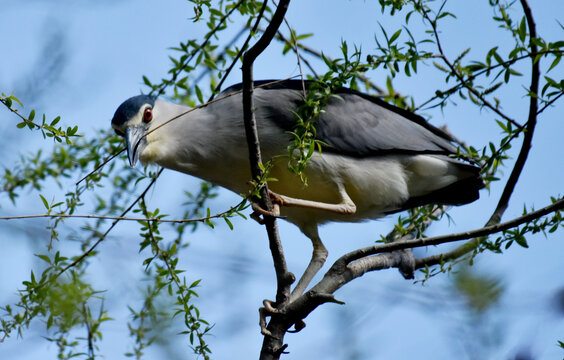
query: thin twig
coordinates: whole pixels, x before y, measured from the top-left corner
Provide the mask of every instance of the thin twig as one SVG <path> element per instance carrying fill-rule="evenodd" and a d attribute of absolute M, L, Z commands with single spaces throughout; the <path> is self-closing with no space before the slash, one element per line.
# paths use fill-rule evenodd
<path fill-rule="evenodd" d="M 224 216 L 240 206 L 247 200 L 245 199 L 238 204 L 223 212 L 205 217 L 188 219 L 174 219 L 152 218 L 138 218 L 119 216 L 92 215 L 90 214 L 35 214 L 27 215 L 5 216 L 0 216 L 0 220 L 20 220 L 38 218 L 76 218 L 97 219 L 106 220 L 141 221 L 167 223 L 180 223 L 203 222 L 212 219 L 220 218 Z"/>
<path fill-rule="evenodd" d="M 90 313 L 89 308 L 87 310 L 86 305 L 84 301 L 82 304 L 82 313 L 87 332 L 87 336 L 88 352 L 89 358 L 93 359 L 95 358 L 94 353 L 93 335 L 89 320 L 90 320 L 89 317 Z"/>
<path fill-rule="evenodd" d="M 222 27 L 224 23 L 227 19 L 245 0 L 241 0 L 236 4 L 219 20 L 217 24 L 207 35 L 204 41 L 195 49 L 192 52 L 186 59 L 179 69 L 178 71 L 174 72 L 170 80 L 163 83 L 163 86 L 161 86 L 156 96 L 163 94 L 167 86 L 174 83 L 176 79 L 180 73 L 195 56 L 199 50 L 203 49 L 218 30 Z"/>
<path fill-rule="evenodd" d="M 102 236 L 86 251 L 72 262 L 57 273 L 55 279 L 65 272 L 70 268 L 75 266 L 87 257 L 107 236 L 120 220 L 121 219 L 115 219 L 114 221 Z M 136 200 L 122 213 L 120 217 L 124 217 L 145 195 L 154 184 L 159 176 L 163 172 L 164 168 L 160 168 L 157 174 L 151 181 L 142 194 L 138 196 Z"/>
<path fill-rule="evenodd" d="M 306 92 L 306 88 L 305 84 L 304 75 L 301 64 L 301 56 L 299 52 L 298 42 L 296 36 L 295 38 L 295 33 L 286 18 L 284 16 L 283 20 L 289 30 L 292 41 L 291 46 L 293 46 L 293 49 L 296 55 L 297 64 L 299 69 L 300 76 L 302 85 L 302 89 L 304 98 L 307 96 Z M 278 5 L 275 0 L 272 0 L 275 5 L 278 6 Z M 280 30 L 278 29 L 276 33 L 277 34 L 281 34 Z"/>
<path fill-rule="evenodd" d="M 60 129 L 59 130 L 53 129 L 47 129 L 44 123 L 40 125 L 35 122 L 24 116 L 16 109 L 11 107 L 7 102 L 6 98 L 0 96 L 0 102 L 7 107 L 7 109 L 23 120 L 26 126 L 32 126 L 42 131 L 45 138 L 45 132 L 53 135 L 56 140 L 59 137 L 65 138 L 68 141 L 70 141 L 70 138 L 66 132 Z M 23 106 L 17 99 L 16 101 L 23 107 Z M 82 135 L 71 135 L 77 137 Z"/>
<path fill-rule="evenodd" d="M 445 63 L 463 86 L 481 101 L 483 105 L 489 108 L 504 119 L 514 124 L 515 126 L 519 127 L 522 126 L 513 119 L 506 115 L 497 108 L 487 101 L 478 91 L 468 84 L 466 79 L 458 72 L 456 68 L 448 59 L 443 50 L 435 21 L 430 18 L 428 13 L 422 6 L 421 10 L 423 17 L 428 21 L 431 26 L 438 50 L 444 63 Z"/>
<path fill-rule="evenodd" d="M 144 133 L 139 139 L 133 148 L 133 152 L 136 152 L 139 145 L 142 139 L 146 137 L 150 134 L 173 121 L 178 119 L 185 115 L 190 113 L 194 111 L 205 107 L 211 104 L 242 93 L 244 91 L 242 90 L 235 91 L 225 94 L 219 98 L 215 98 L 205 103 L 192 108 L 190 108 L 183 112 L 173 117 L 159 125 Z M 266 87 L 277 83 L 282 82 L 289 79 L 281 79 L 283 80 L 278 80 L 262 84 L 256 87 Z"/>
<path fill-rule="evenodd" d="M 466 82 L 473 81 L 478 77 L 499 67 L 506 67 L 511 65 L 521 60 L 528 58 L 532 58 L 532 53 L 527 53 L 527 54 L 496 64 L 475 72 L 466 79 Z M 450 94 L 458 91 L 461 87 L 465 87 L 463 82 L 458 82 L 457 84 L 441 93 L 446 94 Z M 418 111 L 426 105 L 436 99 L 440 97 L 440 95 L 435 95 L 416 107 L 413 111 Z M 536 54 L 540 55 L 555 53 L 562 53 L 562 51 L 548 50 L 550 51 L 542 51 Z M 523 128 L 523 125 L 517 124 L 518 128 Z"/>
<path fill-rule="evenodd" d="M 226 71 L 218 85 L 216 87 L 208 100 L 208 102 L 214 99 L 215 95 L 219 92 L 223 84 L 226 80 L 227 79 L 227 75 L 231 72 L 235 65 L 238 61 L 247 48 L 249 43 L 253 36 L 255 31 L 256 31 L 256 27 L 255 25 L 255 29 L 250 31 L 250 32 L 243 45 L 239 51 L 236 56 L 232 61 L 230 65 Z M 259 19 L 258 17 L 259 21 L 261 16 L 262 18 L 262 13 L 261 13 Z M 257 23 L 258 25 L 258 20 Z"/>
<path fill-rule="evenodd" d="M 374 83 L 367 77 L 359 73 L 358 79 L 367 84 L 372 89 L 377 92 L 376 96 L 385 96 L 386 94 L 383 88 L 380 87 Z M 323 59 L 323 54 L 320 52 L 303 44 L 300 43 L 299 46 L 304 52 L 309 54 L 319 59 Z M 276 36 L 276 39 L 282 42 L 292 45 L 292 42 L 286 38 L 279 31 Z M 315 77 L 319 77 L 313 68 L 305 58 L 306 57 L 301 57 L 302 61 L 306 64 Z M 333 61 L 330 57 L 324 56 L 329 61 Z M 291 49 L 295 52 L 293 45 Z M 259 29 L 260 32 L 264 30 Z"/>
<path fill-rule="evenodd" d="M 223 95 L 222 97 L 213 99 L 203 104 L 196 106 L 185 111 L 173 117 L 161 124 L 145 133 L 139 140 L 135 145 L 133 151 L 137 151 L 138 145 L 142 139 L 150 134 L 155 131 L 171 122 L 185 115 L 194 111 L 205 107 L 210 104 L 220 101 L 235 95 L 241 94 L 243 90 L 237 90 Z M 118 156 L 127 149 L 125 147 L 120 149 L 117 153 L 111 155 L 107 158 L 97 167 L 76 183 L 78 185 L 87 178 L 102 168 L 106 164 Z M 291 79 L 291 78 L 287 78 L 273 81 L 259 85 L 257 88 L 267 87 L 271 85 Z"/>
<path fill-rule="evenodd" d="M 318 73 L 316 72 L 313 66 L 308 60 L 308 59 L 302 56 L 298 51 L 298 47 L 302 48 L 304 46 L 296 42 L 296 47 L 292 47 L 292 49 L 297 56 L 299 57 L 300 61 L 304 63 L 315 78 L 319 77 Z M 276 37 L 275 36 L 276 39 L 286 43 L 287 41 L 283 35 L 280 31 L 278 31 Z M 300 65 L 300 72 L 302 72 L 301 67 Z M 303 74 L 302 77 L 303 79 Z"/>
<path fill-rule="evenodd" d="M 1 97 L 0 98 L 0 103 L 4 104 L 11 112 L 15 114 L 19 117 L 27 124 L 31 124 L 38 128 L 42 128 L 40 125 L 35 123 L 36 122 L 31 121 L 20 113 L 17 109 L 15 109 L 8 105 L 5 99 Z"/>
<path fill-rule="evenodd" d="M 546 103 L 537 113 L 538 116 L 541 113 L 550 106 L 561 97 L 564 95 L 564 92 L 561 92 L 561 93 Z"/>
<path fill-rule="evenodd" d="M 124 147 L 116 153 L 112 154 L 102 161 L 102 163 L 93 170 L 91 171 L 78 181 L 74 184 L 77 186 L 83 181 L 85 180 L 98 171 L 106 164 L 111 161 L 122 153 L 127 149 Z"/>
<path fill-rule="evenodd" d="M 223 49 L 216 58 L 216 63 L 223 60 L 223 59 L 230 47 L 234 45 L 239 39 L 247 30 L 247 26 L 245 24 L 238 33 L 232 38 L 230 42 L 223 47 Z M 195 83 L 199 83 L 206 75 L 212 72 L 211 68 L 207 67 L 201 72 L 195 80 Z M 223 74 L 222 80 L 229 75 L 231 69 Z M 217 85 L 219 86 L 214 89 L 214 94 L 220 91 L 221 86 Z"/>
<path fill-rule="evenodd" d="M 147 228 L 155 256 L 159 258 L 165 265 L 167 269 L 170 281 L 174 283 L 177 289 L 176 294 L 182 301 L 184 305 L 185 317 L 185 324 L 190 330 L 190 337 L 195 333 L 199 340 L 200 345 L 203 345 L 202 338 L 206 331 L 198 327 L 194 327 L 189 323 L 193 321 L 196 322 L 199 320 L 190 316 L 190 311 L 186 304 L 190 303 L 187 294 L 188 290 L 185 284 L 182 284 L 178 276 L 178 271 L 172 266 L 171 261 L 165 251 L 163 251 L 159 245 L 159 241 L 155 237 L 151 224 Z M 148 215 L 145 197 L 143 195 L 142 200 L 143 215 L 147 216 Z M 205 347 L 198 347 L 199 351 L 194 350 L 198 353 L 205 355 Z"/>

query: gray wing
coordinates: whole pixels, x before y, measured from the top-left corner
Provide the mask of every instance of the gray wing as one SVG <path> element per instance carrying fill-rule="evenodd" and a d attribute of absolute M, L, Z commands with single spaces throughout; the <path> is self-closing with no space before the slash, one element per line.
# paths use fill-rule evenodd
<path fill-rule="evenodd" d="M 456 148 L 452 143 L 453 139 L 441 130 L 431 125 L 418 115 L 391 105 L 379 99 L 344 87 L 336 93 L 329 101 L 318 121 L 316 138 L 326 144 L 322 151 L 337 153 L 355 157 L 363 157 L 390 154 L 449 154 L 456 153 Z M 286 131 L 294 130 L 296 123 L 296 110 L 302 102 L 301 80 L 288 80 L 254 90 L 258 117 L 268 118 Z M 239 90 L 242 85 L 238 84 L 228 89 L 223 93 Z M 270 81 L 255 82 L 255 87 L 272 82 Z"/>
<path fill-rule="evenodd" d="M 456 148 L 452 143 L 452 138 L 439 129 L 432 126 L 416 114 L 395 107 L 376 98 L 346 89 L 343 89 L 335 95 L 339 95 L 329 100 L 324 112 L 320 117 L 317 128 L 317 138 L 329 145 L 326 151 L 335 152 L 357 157 L 361 157 L 388 154 L 451 154 L 456 152 Z"/>

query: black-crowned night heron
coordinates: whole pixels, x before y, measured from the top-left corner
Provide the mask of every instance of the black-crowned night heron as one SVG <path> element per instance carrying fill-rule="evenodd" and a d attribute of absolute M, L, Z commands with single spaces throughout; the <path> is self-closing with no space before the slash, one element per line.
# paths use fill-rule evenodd
<path fill-rule="evenodd" d="M 316 127 L 316 138 L 325 144 L 321 153 L 314 153 L 305 170 L 309 185 L 305 187 L 299 177 L 290 173 L 287 168 L 287 149 L 291 139 L 289 133 L 296 125 L 296 110 L 303 101 L 301 81 L 290 80 L 264 86 L 266 82 L 255 82 L 254 102 L 263 159 L 272 161 L 273 166 L 268 176 L 279 180 L 269 183 L 270 190 L 281 196 L 275 197 L 281 204 L 281 216 L 298 226 L 313 242 L 314 250 L 312 260 L 293 294 L 300 295 L 325 261 L 327 253 L 318 235 L 318 225 L 331 221 L 357 222 L 382 216 L 429 203 L 460 205 L 476 200 L 483 185 L 478 167 L 453 158 L 457 151 L 450 136 L 429 124 L 420 116 L 393 106 L 377 98 L 344 88 L 331 97 L 319 118 Z M 153 163 L 207 180 L 240 194 L 248 193 L 251 178 L 247 144 L 244 127 L 240 85 L 235 85 L 219 95 L 220 100 L 194 110 L 144 95 L 132 97 L 119 106 L 112 120 L 112 126 L 119 135 L 125 137 L 130 163 L 134 166 L 138 158 L 143 164 Z"/>

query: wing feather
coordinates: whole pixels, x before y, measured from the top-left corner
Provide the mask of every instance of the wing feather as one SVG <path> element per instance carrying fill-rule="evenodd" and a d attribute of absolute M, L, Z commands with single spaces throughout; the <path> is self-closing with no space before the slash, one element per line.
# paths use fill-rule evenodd
<path fill-rule="evenodd" d="M 451 154 L 456 152 L 453 140 L 448 134 L 430 124 L 420 116 L 387 103 L 380 99 L 351 89 L 342 88 L 329 101 L 316 126 L 317 139 L 325 143 L 324 151 L 356 157 L 365 157 L 392 154 Z M 255 103 L 258 116 L 267 118 L 286 131 L 292 131 L 296 125 L 296 109 L 303 101 L 301 90 L 302 82 L 298 80 L 289 80 L 271 84 L 272 80 L 255 82 L 255 87 L 264 86 L 255 91 Z M 224 90 L 224 94 L 241 90 L 241 83 Z"/>

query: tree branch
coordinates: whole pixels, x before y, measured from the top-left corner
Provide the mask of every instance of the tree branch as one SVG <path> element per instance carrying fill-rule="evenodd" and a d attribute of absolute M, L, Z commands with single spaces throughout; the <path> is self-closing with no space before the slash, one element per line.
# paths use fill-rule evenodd
<path fill-rule="evenodd" d="M 281 0 L 266 30 L 254 46 L 245 53 L 243 60 L 242 72 L 243 78 L 243 105 L 245 129 L 248 145 L 252 179 L 257 180 L 262 179 L 263 175 L 261 170 L 262 162 L 253 101 L 253 64 L 256 59 L 266 48 L 271 42 L 282 23 L 290 1 L 286 0 Z M 276 306 L 281 307 L 288 301 L 290 294 L 290 286 L 295 277 L 288 271 L 278 230 L 277 223 L 274 217 L 266 216 L 264 220 L 267 231 L 276 274 L 277 282 Z M 283 337 L 290 325 L 276 321 L 277 317 L 273 317 L 268 326 L 271 336 L 264 336 L 260 359 L 279 359 L 283 347 Z M 267 183 L 259 189 L 261 199 L 256 199 L 262 208 L 272 211 L 272 206 L 268 192 Z M 266 0 L 255 24 L 254 31 L 257 27 L 266 6 Z"/>
<path fill-rule="evenodd" d="M 540 73 L 540 58 L 537 59 L 538 49 L 534 42 L 530 41 L 531 50 L 530 55 L 532 66 L 531 82 L 529 92 L 530 102 L 528 118 L 525 128 L 523 142 L 518 156 L 495 210 L 486 224 L 485 228 L 490 227 L 500 222 L 503 215 L 506 210 L 518 180 L 521 174 L 530 151 L 538 114 L 538 100 L 537 96 L 538 92 Z M 457 258 L 466 254 L 475 249 L 480 244 L 482 239 L 476 238 L 464 244 L 453 250 L 443 254 L 436 255 L 423 259 L 416 260 L 416 267 L 435 265 L 439 263 Z M 537 38 L 536 29 L 531 10 L 526 0 L 521 0 L 521 4 L 523 8 L 529 29 L 529 39 Z M 434 29 L 436 38 L 438 42 L 438 35 Z M 427 16 L 428 21 L 432 21 Z"/>
<path fill-rule="evenodd" d="M 242 92 L 245 129 L 247 140 L 252 179 L 257 180 L 263 178 L 263 172 L 261 168 L 262 161 L 255 114 L 254 113 L 253 90 L 253 64 L 256 59 L 270 43 L 276 31 L 279 27 L 282 21 L 288 5 L 289 1 L 281 2 L 274 15 L 272 21 L 265 32 L 253 47 L 246 52 L 243 59 L 242 73 L 243 77 L 243 88 Z M 265 222 L 272 252 L 278 283 L 277 303 L 281 303 L 285 302 L 289 295 L 289 288 L 291 283 L 288 282 L 289 276 L 278 231 L 277 223 L 275 217 L 266 217 Z M 266 184 L 260 188 L 260 199 L 252 199 L 257 201 L 261 207 L 270 211 L 273 209 L 268 192 L 268 188 Z M 267 4 L 265 0 L 252 32 L 256 31 Z"/>
<path fill-rule="evenodd" d="M 499 222 L 508 205 L 509 201 L 526 162 L 530 150 L 537 121 L 538 100 L 537 96 L 538 92 L 540 73 L 540 59 L 537 59 L 538 48 L 531 40 L 530 44 L 531 50 L 531 59 L 532 67 L 531 82 L 529 90 L 529 96 L 530 100 L 528 120 L 527 119 L 526 128 L 521 149 L 509 178 L 495 210 L 487 225 Z M 529 29 L 529 40 L 536 38 L 536 28 L 530 8 L 526 0 L 520 0 L 526 17 Z"/>
<path fill-rule="evenodd" d="M 434 245 L 474 238 L 482 237 L 511 229 L 523 224 L 547 215 L 553 212 L 558 211 L 564 208 L 564 197 L 557 201 L 539 210 L 528 213 L 522 216 L 503 223 L 486 226 L 482 228 L 474 230 L 458 233 L 426 238 L 421 238 L 413 240 L 407 240 L 372 246 L 356 250 L 344 255 L 338 260 L 348 264 L 353 261 L 361 258 L 367 256 L 404 249 Z"/>
<path fill-rule="evenodd" d="M 85 214 L 63 214 L 65 213 L 57 214 L 36 214 L 26 215 L 4 216 L 0 216 L 0 220 L 21 220 L 37 218 L 76 218 L 97 219 L 106 220 L 129 221 L 141 221 L 165 223 L 181 223 L 204 222 L 208 220 L 225 217 L 225 216 L 241 206 L 247 200 L 245 199 L 241 201 L 241 202 L 227 210 L 217 214 L 204 217 L 187 219 L 174 219 L 152 218 L 116 216 Z"/>
<path fill-rule="evenodd" d="M 368 272 L 401 266 L 403 259 L 399 250 L 431 245 L 437 245 L 443 243 L 484 236 L 513 228 L 538 218 L 560 210 L 564 208 L 564 197 L 552 204 L 543 208 L 507 222 L 471 231 L 456 234 L 396 242 L 373 246 L 357 250 L 344 255 L 335 262 L 320 281 L 310 290 L 290 304 L 287 309 L 286 315 L 294 322 L 304 318 L 321 304 L 328 302 L 337 302 L 332 294 L 344 285 Z M 425 264 L 418 263 L 416 268 L 424 268 Z"/>
<path fill-rule="evenodd" d="M 561 97 L 564 95 L 564 92 L 561 92 L 561 93 L 549 101 L 539 110 L 538 109 L 537 116 L 549 107 Z"/>

